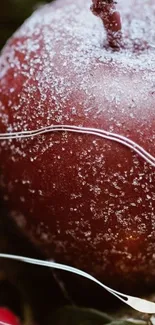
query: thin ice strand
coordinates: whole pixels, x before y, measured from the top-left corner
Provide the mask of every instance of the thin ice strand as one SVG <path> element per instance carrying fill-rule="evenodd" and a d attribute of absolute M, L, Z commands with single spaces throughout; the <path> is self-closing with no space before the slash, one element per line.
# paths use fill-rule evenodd
<path fill-rule="evenodd" d="M 123 136 L 114 133 L 108 132 L 104 130 L 92 128 L 81 127 L 69 125 L 53 125 L 55 126 L 50 126 L 46 127 L 36 130 L 19 132 L 7 133 L 0 133 L 0 140 L 5 140 L 23 138 L 27 138 L 36 136 L 50 132 L 59 132 L 57 131 L 66 132 L 72 132 L 84 134 L 95 135 L 103 138 L 109 140 L 117 142 L 126 146 L 137 153 L 148 163 L 154 167 L 155 167 L 155 157 L 150 154 L 143 148 L 133 141 Z"/>
<path fill-rule="evenodd" d="M 94 282 L 105 289 L 106 290 L 110 293 L 129 306 L 134 309 L 138 311 L 143 313 L 154 314 L 155 312 L 155 303 L 139 298 L 120 293 L 120 292 L 116 291 L 100 282 L 96 278 L 85 272 L 79 269 L 66 265 L 58 263 L 51 261 L 47 261 L 20 256 L 4 254 L 0 254 L 0 258 L 10 259 L 23 262 L 30 264 L 48 267 L 51 268 L 62 270 L 79 275 L 80 276 L 88 279 Z"/>

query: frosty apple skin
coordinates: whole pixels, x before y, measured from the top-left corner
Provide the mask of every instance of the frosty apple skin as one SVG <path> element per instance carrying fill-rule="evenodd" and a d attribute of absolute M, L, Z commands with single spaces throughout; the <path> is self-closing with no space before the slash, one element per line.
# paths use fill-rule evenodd
<path fill-rule="evenodd" d="M 33 138 L 5 141 L 0 142 L 1 193 L 9 208 L 12 217 L 22 230 L 43 253 L 46 257 L 78 267 L 94 275 L 103 281 L 111 285 L 134 288 L 142 281 L 143 285 L 151 285 L 155 283 L 155 257 L 154 253 L 155 237 L 155 171 L 153 167 L 133 151 L 121 144 L 91 135 L 55 132 Z M 139 144 L 151 154 L 155 156 L 155 63 L 154 48 L 151 48 L 152 41 L 152 27 L 155 23 L 155 9 L 152 1 L 145 1 L 145 12 L 142 12 L 141 0 L 134 1 L 134 13 L 133 9 L 133 1 L 119 1 L 119 9 L 122 15 L 123 27 L 125 47 L 117 53 L 107 48 L 106 37 L 101 20 L 94 16 L 89 9 L 91 3 L 87 0 L 69 1 L 59 0 L 53 4 L 44 7 L 33 15 L 9 41 L 3 50 L 0 60 L 0 132 L 31 130 L 50 125 L 64 124 L 99 128 L 125 136 Z M 139 21 L 135 29 L 130 20 Z M 150 18 L 146 19 L 148 13 Z"/>

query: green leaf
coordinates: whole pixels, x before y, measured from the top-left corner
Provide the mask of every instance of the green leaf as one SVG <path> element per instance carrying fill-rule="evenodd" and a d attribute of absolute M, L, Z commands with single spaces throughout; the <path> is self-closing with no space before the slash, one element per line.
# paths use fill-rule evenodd
<path fill-rule="evenodd" d="M 88 309 L 75 307 L 72 307 L 68 306 L 70 307 L 65 307 L 61 309 L 57 310 L 57 311 L 54 315 L 54 319 L 52 316 L 52 320 L 51 324 L 60 325 L 102 325 L 111 323 L 113 320 L 113 318 L 103 313 L 92 309 Z"/>
<path fill-rule="evenodd" d="M 48 324 L 61 325 L 147 325 L 147 322 L 146 322 L 142 320 L 126 318 L 122 319 L 117 319 L 104 313 L 97 311 L 93 309 L 90 309 L 68 306 L 57 310 L 52 317 Z"/>

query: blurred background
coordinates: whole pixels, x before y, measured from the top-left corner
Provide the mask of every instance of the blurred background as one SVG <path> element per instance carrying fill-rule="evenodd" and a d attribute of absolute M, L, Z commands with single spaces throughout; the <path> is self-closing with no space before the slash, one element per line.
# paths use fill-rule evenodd
<path fill-rule="evenodd" d="M 1 0 L 0 3 L 1 8 L 0 9 L 0 47 L 1 49 L 7 40 L 13 33 L 23 22 L 26 18 L 30 16 L 31 14 L 37 7 L 42 5 L 48 2 L 52 2 L 50 0 L 46 0 L 42 2 L 40 2 L 36 0 Z"/>

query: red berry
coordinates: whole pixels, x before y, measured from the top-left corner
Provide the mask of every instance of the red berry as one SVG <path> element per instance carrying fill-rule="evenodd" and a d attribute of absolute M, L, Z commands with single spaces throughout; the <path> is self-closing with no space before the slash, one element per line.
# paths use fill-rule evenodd
<path fill-rule="evenodd" d="M 17 316 L 14 315 L 13 312 L 6 308 L 2 307 L 0 309 L 0 325 L 2 324 L 3 325 L 3 324 L 6 325 L 20 325 L 19 318 L 18 320 Z"/>

